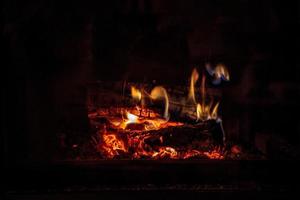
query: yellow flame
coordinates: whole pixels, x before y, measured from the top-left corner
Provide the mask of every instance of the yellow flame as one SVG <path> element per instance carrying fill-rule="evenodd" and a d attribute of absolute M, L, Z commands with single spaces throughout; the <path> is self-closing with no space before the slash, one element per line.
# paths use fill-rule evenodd
<path fill-rule="evenodd" d="M 198 103 L 196 108 L 197 120 L 202 120 L 202 121 L 210 119 L 217 119 L 218 115 L 217 114 L 219 103 L 219 102 L 212 108 L 214 109 L 211 109 L 212 105 L 212 102 L 210 105 L 206 105 L 206 106 L 202 104 Z"/>
<path fill-rule="evenodd" d="M 218 64 L 215 69 L 214 72 L 215 70 L 215 75 L 218 79 L 222 78 L 226 80 L 227 81 L 228 81 L 230 80 L 230 76 L 228 70 L 224 64 Z"/>
<path fill-rule="evenodd" d="M 217 118 L 217 114 L 219 103 L 219 101 L 214 107 L 211 114 L 211 118 L 216 119 Z"/>
<path fill-rule="evenodd" d="M 166 89 L 161 86 L 156 86 L 158 87 L 153 88 L 151 92 L 150 97 L 155 100 L 160 99 L 164 99 L 165 103 L 165 105 L 164 118 L 168 119 L 169 117 L 169 112 L 168 114 L 169 106 L 169 100 L 168 95 Z"/>
<path fill-rule="evenodd" d="M 140 101 L 142 97 L 142 93 L 137 89 L 133 86 L 131 86 L 131 95 L 133 99 Z"/>
<path fill-rule="evenodd" d="M 118 125 L 121 129 L 126 129 L 127 125 L 131 123 L 138 123 L 139 121 L 138 116 L 137 116 L 133 114 L 130 114 L 132 113 L 126 111 L 126 119 L 122 119 L 124 120 Z"/>
<path fill-rule="evenodd" d="M 203 74 L 202 78 L 201 89 L 201 96 L 202 100 L 200 104 L 199 102 L 196 107 L 196 110 L 197 120 L 204 120 L 213 119 L 217 119 L 217 112 L 219 104 L 220 103 L 215 104 L 215 106 L 211 110 L 213 104 L 212 100 L 209 104 L 210 105 L 206 105 L 206 95 L 205 84 L 206 78 Z"/>
<path fill-rule="evenodd" d="M 201 89 L 202 104 L 203 110 L 206 110 L 204 109 L 205 107 L 205 97 L 206 99 L 205 84 L 206 78 L 203 74 L 202 76 Z"/>
<path fill-rule="evenodd" d="M 127 111 L 126 110 L 126 115 L 122 121 L 116 121 L 110 120 L 111 123 L 115 126 L 121 129 L 125 130 L 129 124 L 143 124 L 144 128 L 142 129 L 147 131 L 152 130 L 157 130 L 161 128 L 163 128 L 175 126 L 181 126 L 184 124 L 180 122 L 169 122 L 168 120 L 159 118 L 157 117 L 152 118 L 148 118 L 140 117 Z"/>
<path fill-rule="evenodd" d="M 197 68 L 194 68 L 191 75 L 190 83 L 190 87 L 189 92 L 188 99 L 194 101 L 192 102 L 196 103 L 195 94 L 195 86 L 194 86 L 196 83 L 199 77 L 199 75 L 196 69 Z"/>
<path fill-rule="evenodd" d="M 198 103 L 197 106 L 196 111 L 197 117 L 197 119 L 198 121 L 203 114 L 202 108 L 201 104 Z"/>

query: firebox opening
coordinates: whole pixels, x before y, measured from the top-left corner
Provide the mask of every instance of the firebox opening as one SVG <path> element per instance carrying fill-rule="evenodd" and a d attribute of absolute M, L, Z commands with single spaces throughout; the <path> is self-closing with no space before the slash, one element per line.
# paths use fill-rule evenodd
<path fill-rule="evenodd" d="M 45 180 L 48 192 L 61 180 L 63 185 L 81 185 L 112 184 L 119 184 L 121 180 L 129 184 L 158 182 L 163 181 L 167 184 L 187 183 L 192 184 L 228 181 L 233 185 L 246 183 L 246 189 L 256 185 L 255 190 L 268 187 L 262 184 L 292 184 L 288 178 L 295 178 L 298 171 L 295 163 L 300 157 L 300 123 L 298 115 L 300 98 L 299 75 L 298 47 L 299 6 L 293 2 L 264 0 L 257 1 L 239 0 L 230 1 L 212 0 L 161 1 L 157 0 L 75 1 L 23 1 L 11 0 L 5 2 L 3 10 L 3 62 L 2 84 L 4 88 L 1 99 L 3 121 L 2 138 L 5 165 L 12 189 L 27 187 L 40 188 L 39 184 Z M 32 186 L 26 180 L 37 180 Z"/>

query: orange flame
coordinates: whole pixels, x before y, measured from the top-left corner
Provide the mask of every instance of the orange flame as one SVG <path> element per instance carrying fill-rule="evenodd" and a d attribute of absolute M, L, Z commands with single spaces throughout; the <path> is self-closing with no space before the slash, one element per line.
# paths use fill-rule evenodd
<path fill-rule="evenodd" d="M 169 97 L 166 89 L 161 86 L 154 87 L 149 95 L 145 89 L 140 90 L 133 86 L 131 86 L 131 97 L 138 102 L 134 107 L 117 108 L 102 112 L 97 111 L 99 115 L 106 116 L 109 121 L 107 124 L 112 126 L 108 129 L 104 128 L 100 131 L 102 135 L 102 143 L 96 147 L 109 158 L 113 158 L 116 156 L 125 154 L 126 157 L 130 155 L 134 158 L 145 158 L 160 159 L 164 158 L 179 159 L 186 159 L 196 157 L 203 157 L 213 159 L 224 159 L 225 154 L 219 149 L 204 148 L 204 150 L 193 145 L 188 147 L 187 149 L 181 148 L 176 149 L 169 146 L 162 146 L 167 139 L 162 135 L 155 135 L 156 137 L 152 138 L 154 132 L 149 130 L 155 130 L 175 126 L 181 126 L 184 124 L 180 122 L 169 122 Z M 213 102 L 206 98 L 206 78 L 203 74 L 202 77 L 200 91 L 201 92 L 199 102 L 196 101 L 195 86 L 199 78 L 199 75 L 196 69 L 193 69 L 191 76 L 189 92 L 188 97 L 189 103 L 192 103 L 192 109 L 196 109 L 197 121 L 199 120 L 203 121 L 211 119 L 218 119 L 218 112 L 219 102 L 215 104 Z M 145 100 L 164 100 L 164 117 L 163 119 L 159 113 L 149 109 L 145 105 Z M 229 74 L 224 65 L 218 65 L 213 71 L 215 78 L 229 80 Z M 97 145 L 98 140 L 96 140 Z"/>
<path fill-rule="evenodd" d="M 218 64 L 215 69 L 215 73 L 217 78 L 221 78 L 227 81 L 231 80 L 230 79 L 229 73 L 228 70 L 225 65 L 221 64 Z"/>
<path fill-rule="evenodd" d="M 158 87 L 153 88 L 151 92 L 150 97 L 155 100 L 160 99 L 164 99 L 165 105 L 164 117 L 165 119 L 169 119 L 169 100 L 168 95 L 166 89 L 160 86 L 156 86 Z"/>
<path fill-rule="evenodd" d="M 206 78 L 203 74 L 202 78 L 201 89 L 202 99 L 202 103 L 205 108 L 205 97 L 206 97 L 205 84 Z"/>
<path fill-rule="evenodd" d="M 215 104 L 215 105 L 212 109 L 212 103 L 211 101 L 209 105 L 206 105 L 206 78 L 203 74 L 202 78 L 200 92 L 201 90 L 201 103 L 197 103 L 196 108 L 197 121 L 200 120 L 204 121 L 205 120 L 212 119 L 216 119 L 217 117 L 217 112 L 219 104 L 220 103 Z M 191 77 L 190 86 L 188 99 L 194 101 L 192 102 L 196 103 L 195 94 L 195 86 L 194 86 L 197 81 L 199 77 L 199 75 L 196 69 L 194 67 Z M 221 72 L 223 72 L 221 66 L 221 64 L 218 68 L 218 73 Z"/>
<path fill-rule="evenodd" d="M 195 67 L 192 72 L 190 82 L 190 86 L 188 98 L 190 100 L 194 102 L 192 103 L 196 103 L 195 94 L 195 87 L 194 87 L 199 77 L 199 75 Z"/>
<path fill-rule="evenodd" d="M 211 82 L 216 85 L 220 84 L 222 80 L 225 81 L 229 81 L 230 79 L 229 71 L 228 70 L 224 64 L 217 64 L 217 66 L 213 69 L 209 63 L 206 64 L 206 69 L 209 74 L 213 77 L 214 77 L 214 80 Z"/>
<path fill-rule="evenodd" d="M 140 123 L 138 116 L 137 116 L 126 111 L 126 119 L 122 119 L 124 120 L 120 123 L 119 127 L 122 129 L 126 129 L 127 125 L 131 123 Z"/>
<path fill-rule="evenodd" d="M 215 105 L 212 110 L 211 108 L 211 104 L 206 106 L 205 105 L 201 105 L 199 102 L 197 105 L 196 111 L 197 115 L 197 120 L 201 120 L 203 121 L 211 119 L 217 119 L 218 115 L 217 116 L 217 112 L 219 104 L 220 103 L 215 104 Z"/>
<path fill-rule="evenodd" d="M 212 109 L 212 103 L 211 101 L 209 105 L 206 105 L 206 96 L 205 85 L 205 81 L 206 79 L 204 75 L 202 78 L 201 90 L 202 102 L 197 104 L 196 110 L 197 120 L 201 120 L 203 121 L 211 119 L 217 119 L 217 114 L 219 103 L 219 102 L 215 104 L 215 105 Z"/>
<path fill-rule="evenodd" d="M 112 122 L 114 125 L 120 128 L 125 130 L 127 128 L 128 124 L 143 124 L 143 129 L 138 131 L 142 131 L 157 130 L 163 128 L 174 126 L 179 126 L 183 125 L 183 123 L 177 122 L 170 122 L 164 119 L 158 118 L 157 117 L 153 118 L 147 118 L 139 117 L 127 111 L 126 112 L 126 117 L 123 121 L 119 123 L 115 122 Z"/>
<path fill-rule="evenodd" d="M 142 93 L 137 89 L 133 86 L 131 88 L 131 95 L 133 99 L 140 101 L 142 98 Z"/>

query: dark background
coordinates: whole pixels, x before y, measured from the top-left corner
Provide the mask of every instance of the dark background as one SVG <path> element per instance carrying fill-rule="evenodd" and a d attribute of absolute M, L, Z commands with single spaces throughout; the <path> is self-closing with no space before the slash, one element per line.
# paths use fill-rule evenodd
<path fill-rule="evenodd" d="M 224 115 L 239 117 L 240 109 L 245 109 L 247 114 L 245 121 L 247 132 L 252 132 L 252 136 L 245 136 L 245 140 L 255 144 L 253 133 L 262 133 L 268 137 L 276 135 L 285 142 L 298 148 L 300 142 L 298 108 L 299 110 L 299 30 L 299 5 L 298 1 L 244 0 L 223 1 L 219 0 L 189 1 L 128 0 L 120 1 L 21 1 L 12 0 L 4 2 L 2 10 L 2 44 L 3 52 L 1 80 L 3 89 L 1 101 L 2 130 L 4 161 L 11 164 L 27 161 L 48 161 L 52 155 L 58 127 L 66 124 L 76 131 L 83 132 L 88 130 L 85 102 L 86 98 L 86 82 L 98 80 L 112 81 L 123 80 L 150 82 L 155 79 L 158 83 L 180 85 L 188 84 L 188 77 L 193 67 L 197 66 L 201 72 L 206 61 L 214 63 L 223 62 L 228 66 L 232 79 L 229 86 L 224 86 Z"/>

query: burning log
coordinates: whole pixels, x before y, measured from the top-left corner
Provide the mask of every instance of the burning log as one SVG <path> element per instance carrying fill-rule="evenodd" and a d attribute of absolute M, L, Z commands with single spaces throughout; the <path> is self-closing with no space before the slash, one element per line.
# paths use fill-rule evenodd
<path fill-rule="evenodd" d="M 216 120 L 210 120 L 199 122 L 187 123 L 169 122 L 156 117 L 150 118 L 139 117 L 128 112 L 127 113 L 127 121 L 119 117 L 117 113 L 114 113 L 115 118 L 112 118 L 113 112 L 106 116 L 93 116 L 93 121 L 97 127 L 100 138 L 99 145 L 99 150 L 101 154 L 109 158 L 114 158 L 118 157 L 125 158 L 130 158 L 132 154 L 133 158 L 149 157 L 154 159 L 167 157 L 174 158 L 197 156 L 204 156 L 203 151 L 208 152 L 215 146 L 223 146 L 224 137 L 221 124 Z M 185 155 L 188 149 L 194 149 L 199 153 L 191 153 L 192 155 Z M 179 150 L 181 153 L 177 154 L 175 150 Z M 105 112 L 98 112 L 104 114 L 108 114 Z"/>
<path fill-rule="evenodd" d="M 222 130 L 221 125 L 214 120 L 210 120 L 205 122 L 194 125 L 187 125 L 176 127 L 170 127 L 162 129 L 156 130 L 152 130 L 144 133 L 150 135 L 144 142 L 150 145 L 151 144 L 157 144 L 160 140 L 160 144 L 164 146 L 173 146 L 177 147 L 186 146 L 193 143 L 197 142 L 208 143 L 218 145 L 223 145 L 223 134 Z"/>
<path fill-rule="evenodd" d="M 199 155 L 209 157 L 214 157 L 215 155 L 211 150 L 211 146 L 223 146 L 225 137 L 221 121 L 217 114 L 218 107 L 219 103 L 213 103 L 212 98 L 206 98 L 205 76 L 202 76 L 201 93 L 200 99 L 195 85 L 199 77 L 198 71 L 194 68 L 191 78 L 190 87 L 189 91 L 184 87 L 172 89 L 167 89 L 161 86 L 149 87 L 147 85 L 123 84 L 123 96 L 117 100 L 123 100 L 116 106 L 103 109 L 98 107 L 89 116 L 94 127 L 99 130 L 100 140 L 100 146 L 99 150 L 108 158 L 114 158 L 116 156 L 136 158 L 149 157 L 154 159 L 167 157 L 172 158 L 187 158 Z M 130 90 L 126 92 L 129 88 L 125 86 L 130 86 Z M 203 152 L 207 152 L 206 156 Z"/>

